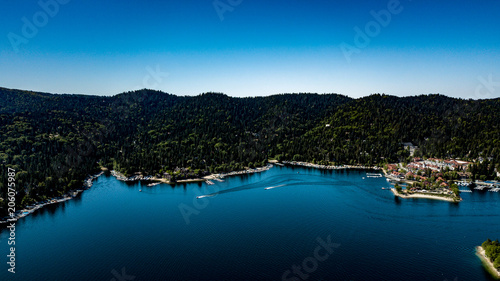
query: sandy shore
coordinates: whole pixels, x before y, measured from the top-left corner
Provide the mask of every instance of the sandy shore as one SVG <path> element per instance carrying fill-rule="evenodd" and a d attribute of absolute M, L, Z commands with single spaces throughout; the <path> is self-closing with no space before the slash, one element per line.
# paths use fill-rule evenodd
<path fill-rule="evenodd" d="M 446 197 L 438 196 L 434 196 L 430 194 L 415 194 L 407 195 L 399 194 L 396 190 L 395 188 L 391 188 L 391 190 L 395 196 L 402 198 L 408 199 L 409 198 L 415 198 L 430 199 L 446 201 L 451 202 L 459 202 L 459 201 L 455 201 L 454 199 Z M 462 199 L 459 200 L 461 201 Z"/>
<path fill-rule="evenodd" d="M 496 279 L 500 279 L 500 271 L 499 271 L 495 268 L 493 264 L 485 255 L 485 251 L 481 246 L 477 246 L 476 249 L 476 255 L 480 258 L 484 265 L 485 265 L 492 276 L 496 278 Z"/>
<path fill-rule="evenodd" d="M 221 176 L 221 174 L 213 174 L 203 177 L 204 180 L 213 180 L 217 178 L 220 178 Z"/>
<path fill-rule="evenodd" d="M 192 179 L 178 180 L 175 182 L 180 183 L 187 183 L 200 182 L 204 182 L 205 180 L 206 179 L 195 178 L 197 179 Z"/>
<path fill-rule="evenodd" d="M 152 181 L 156 181 L 167 184 L 175 184 L 171 182 L 164 178 L 158 178 L 154 177 L 150 179 Z"/>

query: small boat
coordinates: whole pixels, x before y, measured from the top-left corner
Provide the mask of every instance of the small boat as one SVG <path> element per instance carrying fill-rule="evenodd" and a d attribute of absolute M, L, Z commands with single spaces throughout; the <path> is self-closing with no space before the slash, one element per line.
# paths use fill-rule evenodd
<path fill-rule="evenodd" d="M 139 192 L 142 192 L 142 189 L 140 189 Z"/>

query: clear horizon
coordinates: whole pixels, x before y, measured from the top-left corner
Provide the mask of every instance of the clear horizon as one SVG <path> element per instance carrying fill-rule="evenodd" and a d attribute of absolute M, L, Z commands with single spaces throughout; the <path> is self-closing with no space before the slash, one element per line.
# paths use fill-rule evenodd
<path fill-rule="evenodd" d="M 449 1 L 347 1 L 332 2 L 277 1 L 270 3 L 262 1 L 224 0 L 193 2 L 150 1 L 144 2 L 42 0 L 38 2 L 21 1 L 9 3 L 0 13 L 4 22 L 0 28 L 0 87 L 63 94 L 113 95 L 145 88 L 153 89 L 181 96 L 192 96 L 207 92 L 219 92 L 234 97 L 266 96 L 284 93 L 335 93 L 357 98 L 377 93 L 399 96 L 415 96 L 429 94 L 440 94 L 451 97 L 480 99 L 500 97 L 500 19 L 497 14 L 500 9 L 500 2 L 492 0 L 476 3 Z"/>

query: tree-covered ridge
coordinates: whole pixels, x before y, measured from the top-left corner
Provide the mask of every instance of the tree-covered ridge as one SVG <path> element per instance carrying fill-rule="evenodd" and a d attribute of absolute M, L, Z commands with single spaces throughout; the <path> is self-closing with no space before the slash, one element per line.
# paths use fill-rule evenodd
<path fill-rule="evenodd" d="M 69 190 L 80 187 L 84 177 L 103 166 L 129 175 L 135 172 L 178 179 L 223 171 L 237 170 L 262 165 L 270 158 L 342 164 L 380 164 L 406 160 L 409 154 L 400 143 L 410 141 L 419 146 L 418 155 L 437 157 L 474 159 L 480 156 L 490 159 L 476 169 L 492 171 L 500 162 L 500 99 L 475 101 L 457 99 L 436 95 L 399 98 L 385 95 L 372 95 L 358 100 L 335 94 L 283 94 L 266 97 L 236 98 L 217 93 L 208 93 L 192 97 L 182 97 L 151 90 L 129 92 L 110 97 L 78 95 L 56 95 L 0 88 L 0 196 L 5 199 L 7 167 L 16 168 L 17 203 L 24 204 L 65 193 Z"/>
<path fill-rule="evenodd" d="M 271 154 L 274 146 L 285 138 L 298 137 L 314 126 L 316 120 L 322 119 L 338 105 L 350 101 L 348 97 L 336 95 L 280 95 L 264 98 L 232 98 L 221 94 L 209 93 L 194 97 L 180 97 L 152 90 L 144 90 L 125 93 L 112 97 L 73 95 L 53 95 L 0 88 L 0 95 L 0 188 L 1 197 L 6 198 L 6 167 L 15 168 L 18 173 L 16 183 L 18 193 L 16 202 L 21 205 L 59 195 L 81 186 L 85 176 L 102 166 L 128 174 L 139 172 L 152 175 L 167 176 L 175 179 L 213 172 L 234 170 L 263 165 Z"/>
<path fill-rule="evenodd" d="M 263 98 L 232 98 L 222 94 L 208 93 L 195 97 L 187 97 L 171 107 L 161 109 L 151 120 L 147 126 L 137 134 L 137 143 L 141 144 L 140 149 L 126 148 L 132 155 L 117 155 L 118 163 L 126 163 L 126 172 L 137 171 L 148 173 L 167 173 L 174 175 L 173 169 L 180 167 L 188 167 L 199 172 L 216 172 L 242 169 L 246 166 L 262 166 L 268 158 L 274 155 L 274 147 L 285 139 L 298 137 L 314 126 L 315 121 L 325 117 L 328 112 L 333 112 L 337 105 L 349 101 L 346 97 L 335 95 L 282 95 Z"/>
<path fill-rule="evenodd" d="M 307 158 L 319 161 L 334 161 L 342 163 L 358 163 L 371 165 L 382 162 L 394 162 L 405 159 L 409 154 L 400 143 L 410 142 L 419 147 L 416 156 L 474 159 L 480 156 L 494 158 L 494 165 L 500 163 L 500 99 L 474 101 L 450 98 L 440 95 L 433 95 L 401 98 L 383 95 L 373 95 L 344 104 L 333 114 L 325 119 L 301 138 L 299 143 L 288 142 L 281 152 L 289 158 L 296 156 L 297 160 Z"/>

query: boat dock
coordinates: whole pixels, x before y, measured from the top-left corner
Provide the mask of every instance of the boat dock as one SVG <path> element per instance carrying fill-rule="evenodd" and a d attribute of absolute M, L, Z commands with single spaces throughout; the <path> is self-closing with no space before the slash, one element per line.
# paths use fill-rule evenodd
<path fill-rule="evenodd" d="M 473 189 L 478 190 L 484 191 L 482 190 L 487 189 L 489 190 L 487 191 L 494 192 L 500 192 L 500 187 L 489 186 L 481 185 L 479 186 L 477 186 Z"/>

